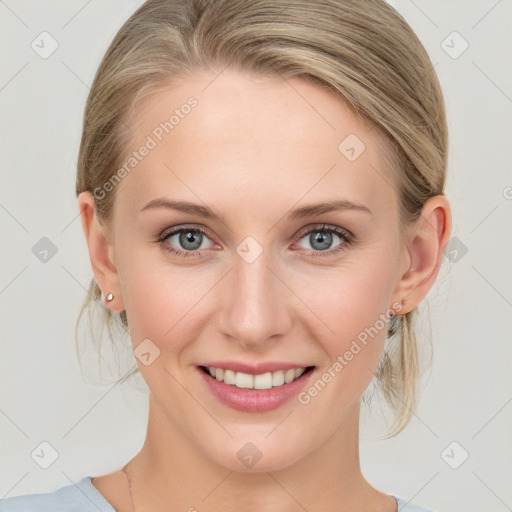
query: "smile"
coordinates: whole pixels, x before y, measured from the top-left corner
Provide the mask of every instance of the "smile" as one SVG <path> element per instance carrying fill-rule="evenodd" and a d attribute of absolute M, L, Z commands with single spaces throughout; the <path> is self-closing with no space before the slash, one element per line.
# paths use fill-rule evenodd
<path fill-rule="evenodd" d="M 209 393 L 223 404 L 233 409 L 251 413 L 262 413 L 276 409 L 290 401 L 300 393 L 315 373 L 316 366 L 312 366 L 269 371 L 262 373 L 248 373 L 226 368 L 222 368 L 208 365 L 196 367 L 199 375 L 206 388 L 207 393 Z"/>
<path fill-rule="evenodd" d="M 288 384 L 297 379 L 305 372 L 312 369 L 314 367 L 307 367 L 285 370 L 280 370 L 254 375 L 242 372 L 236 372 L 232 370 L 212 367 L 201 367 L 203 371 L 208 372 L 210 376 L 229 385 L 242 389 L 250 389 L 263 390 Z"/>

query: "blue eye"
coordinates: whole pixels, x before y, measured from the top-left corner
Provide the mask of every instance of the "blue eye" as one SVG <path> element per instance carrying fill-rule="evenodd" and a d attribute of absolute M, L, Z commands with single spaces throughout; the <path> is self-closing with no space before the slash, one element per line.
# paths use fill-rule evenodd
<path fill-rule="evenodd" d="M 353 236 L 344 229 L 325 225 L 319 225 L 305 233 L 300 240 L 308 237 L 307 240 L 313 249 L 310 256 L 317 257 L 326 257 L 331 256 L 347 248 L 347 245 L 353 245 Z M 341 240 L 341 243 L 333 249 L 330 248 L 333 242 L 333 234 Z"/>
<path fill-rule="evenodd" d="M 203 244 L 204 238 L 207 237 L 206 233 L 203 229 L 197 228 L 181 228 L 159 235 L 157 241 L 161 243 L 165 249 L 172 253 L 185 257 L 194 256 L 201 253 L 199 250 Z M 177 244 L 187 250 L 176 249 L 169 245 L 167 241 L 177 235 Z"/>

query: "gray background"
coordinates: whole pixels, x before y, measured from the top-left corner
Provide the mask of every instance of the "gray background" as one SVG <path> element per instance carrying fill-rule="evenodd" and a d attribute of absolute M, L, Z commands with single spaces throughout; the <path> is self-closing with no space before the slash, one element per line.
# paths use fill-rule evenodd
<path fill-rule="evenodd" d="M 82 376 L 75 351 L 74 325 L 92 273 L 74 194 L 75 170 L 83 110 L 89 86 L 101 58 L 116 31 L 141 2 L 132 0 L 56 0 L 50 1 L 0 0 L 1 45 L 0 94 L 2 155 L 0 197 L 1 248 L 0 307 L 2 334 L 0 349 L 0 496 L 50 491 L 89 475 L 97 475 L 117 469 L 139 449 L 145 436 L 147 401 L 144 383 L 119 386 L 95 384 Z M 434 342 L 434 370 L 423 378 L 421 401 L 409 426 L 396 438 L 381 440 L 387 412 L 376 407 L 362 425 L 361 462 L 364 475 L 377 488 L 440 511 L 512 511 L 512 342 L 511 210 L 512 206 L 512 73 L 510 64 L 512 0 L 444 1 L 398 0 L 391 2 L 412 26 L 429 52 L 445 93 L 451 138 L 447 193 L 453 212 L 452 240 L 442 274 L 421 308 L 431 313 Z M 54 54 L 43 59 L 30 45 L 40 42 L 44 30 L 59 44 Z M 43 263 L 37 254 L 41 238 L 47 237 L 58 250 Z M 51 444 L 59 456 L 46 470 L 40 453 L 51 458 L 51 449 L 44 442 Z"/>

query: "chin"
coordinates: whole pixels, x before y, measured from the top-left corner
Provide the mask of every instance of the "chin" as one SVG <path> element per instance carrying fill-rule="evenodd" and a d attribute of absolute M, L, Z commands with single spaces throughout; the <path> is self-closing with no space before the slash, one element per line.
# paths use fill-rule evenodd
<path fill-rule="evenodd" d="M 207 447 L 210 453 L 207 452 L 209 458 L 216 464 L 234 472 L 247 473 L 273 472 L 288 468 L 307 455 L 304 450 L 304 442 L 299 445 L 291 445 L 285 446 L 284 440 L 277 437 L 271 442 L 263 437 L 254 436 L 255 441 L 250 441 L 250 436 L 244 436 L 246 440 L 240 441 L 232 439 L 222 447 L 222 449 L 213 453 L 211 451 L 212 446 Z"/>

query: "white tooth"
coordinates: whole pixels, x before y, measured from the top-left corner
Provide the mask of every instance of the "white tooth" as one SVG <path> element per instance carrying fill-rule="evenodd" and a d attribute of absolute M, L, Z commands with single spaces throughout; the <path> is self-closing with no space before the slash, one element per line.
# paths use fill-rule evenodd
<path fill-rule="evenodd" d="M 224 373 L 224 383 L 227 384 L 231 385 L 235 385 L 235 372 L 232 370 L 225 370 Z"/>
<path fill-rule="evenodd" d="M 214 378 L 229 385 L 234 385 L 240 388 L 249 389 L 270 389 L 273 387 L 277 387 L 290 382 L 299 377 L 305 372 L 305 368 L 292 369 L 285 371 L 281 370 L 257 375 L 246 374 L 242 372 L 235 372 L 232 370 L 225 370 L 220 368 L 208 367 L 209 374 Z"/>
<path fill-rule="evenodd" d="M 271 372 L 267 372 L 267 373 L 254 376 L 254 389 L 270 389 L 272 386 L 272 374 Z"/>
<path fill-rule="evenodd" d="M 294 379 L 295 377 L 295 379 L 301 376 L 305 371 L 304 367 L 299 369 L 295 369 Z"/>
<path fill-rule="evenodd" d="M 279 386 L 283 385 L 285 381 L 284 378 L 284 371 L 279 370 L 281 371 L 277 371 L 273 372 L 272 377 L 272 386 Z"/>
<path fill-rule="evenodd" d="M 284 379 L 285 383 L 289 383 L 293 381 L 295 377 L 295 371 L 294 369 L 290 369 L 285 372 Z"/>
<path fill-rule="evenodd" d="M 247 389 L 253 388 L 253 375 L 247 374 L 241 372 L 237 372 L 235 376 L 235 385 L 240 388 L 249 388 Z"/>

